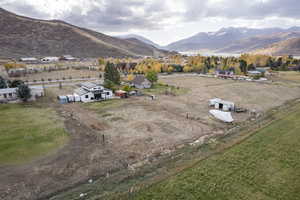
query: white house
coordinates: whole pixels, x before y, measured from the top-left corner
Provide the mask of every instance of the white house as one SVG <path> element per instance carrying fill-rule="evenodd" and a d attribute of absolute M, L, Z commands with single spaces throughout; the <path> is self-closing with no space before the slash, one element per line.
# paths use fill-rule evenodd
<path fill-rule="evenodd" d="M 43 62 L 58 62 L 59 61 L 59 57 L 45 57 L 40 60 Z"/>
<path fill-rule="evenodd" d="M 217 98 L 213 99 L 212 98 L 209 102 L 210 107 L 211 106 L 214 106 L 215 109 L 218 109 L 226 111 L 233 111 L 235 109 L 235 105 L 234 103 L 229 101 L 225 101 L 221 99 Z"/>
<path fill-rule="evenodd" d="M 16 89 L 18 88 L 3 88 L 5 89 L 0 89 L 0 101 L 5 102 L 10 101 L 14 101 L 18 99 Z"/>
<path fill-rule="evenodd" d="M 82 83 L 80 88 L 79 88 L 75 90 L 73 95 L 78 99 L 78 95 L 79 96 L 81 101 L 84 102 L 91 102 L 103 100 L 110 99 L 113 97 L 113 92 L 110 90 L 103 87 L 102 85 L 88 82 L 86 83 Z"/>
<path fill-rule="evenodd" d="M 17 92 L 17 88 L 3 88 L 5 89 L 0 89 L 0 101 L 5 102 L 13 101 L 17 101 L 18 99 Z M 29 87 L 31 91 L 31 99 L 30 97 L 29 101 L 33 101 L 37 99 L 36 98 L 44 96 L 44 88 L 41 86 L 29 86 Z"/>
<path fill-rule="evenodd" d="M 136 88 L 140 89 L 151 88 L 152 84 L 145 76 L 141 75 L 137 75 L 131 82 L 131 85 L 135 87 Z"/>

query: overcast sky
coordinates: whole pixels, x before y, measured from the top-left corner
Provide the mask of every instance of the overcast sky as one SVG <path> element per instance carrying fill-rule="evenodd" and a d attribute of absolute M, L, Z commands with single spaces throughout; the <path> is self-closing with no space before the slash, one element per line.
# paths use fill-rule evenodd
<path fill-rule="evenodd" d="M 73 24 L 92 29 L 111 35 L 117 35 L 131 33 L 140 34 L 162 45 L 190 36 L 202 31 L 206 32 L 215 31 L 223 27 L 235 26 L 252 28 L 273 27 L 281 27 L 285 28 L 293 26 L 300 26 L 300 0 L 0 0 L 0 7 L 18 14 L 36 18 L 47 19 L 58 19 L 66 21 Z"/>

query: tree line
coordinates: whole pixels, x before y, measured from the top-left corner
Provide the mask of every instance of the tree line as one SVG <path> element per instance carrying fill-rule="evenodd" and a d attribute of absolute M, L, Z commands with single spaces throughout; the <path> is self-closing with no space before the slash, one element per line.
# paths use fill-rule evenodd
<path fill-rule="evenodd" d="M 127 74 L 146 74 L 153 71 L 157 73 L 187 72 L 206 73 L 213 73 L 218 70 L 228 71 L 232 71 L 238 75 L 246 75 L 248 71 L 267 67 L 275 71 L 286 71 L 292 69 L 300 70 L 300 60 L 295 58 L 292 56 L 286 56 L 276 57 L 265 55 L 242 54 L 240 57 L 232 57 L 210 56 L 200 56 L 202 55 L 192 56 L 174 55 L 169 57 L 166 61 L 164 59 L 163 61 L 158 59 L 148 58 L 140 60 L 134 67 L 126 68 L 119 69 L 119 71 Z M 123 60 L 116 60 L 111 59 L 109 60 L 117 65 Z M 102 59 L 99 59 L 99 63 L 104 64 L 106 60 Z M 127 58 L 123 62 L 129 61 Z"/>

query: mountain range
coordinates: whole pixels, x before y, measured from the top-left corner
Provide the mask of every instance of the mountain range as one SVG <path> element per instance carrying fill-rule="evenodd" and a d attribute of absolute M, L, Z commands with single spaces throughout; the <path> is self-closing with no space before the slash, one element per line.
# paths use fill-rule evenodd
<path fill-rule="evenodd" d="M 11 58 L 16 58 L 29 56 L 30 57 L 34 56 L 38 57 L 47 56 L 57 56 L 66 54 L 70 54 L 77 57 L 97 57 L 101 56 L 105 57 L 112 56 L 117 57 L 134 56 L 164 56 L 168 54 L 168 51 L 160 50 L 153 46 L 136 39 L 122 39 L 110 36 L 91 30 L 75 26 L 59 20 L 40 20 L 17 15 L 0 8 L 0 57 Z"/>
<path fill-rule="evenodd" d="M 230 27 L 228 28 L 223 28 L 215 32 L 201 32 L 191 37 L 174 42 L 166 46 L 161 46 L 142 36 L 132 34 L 118 37 L 123 38 L 133 38 L 161 49 L 165 49 L 170 51 L 187 52 L 191 51 L 215 53 L 237 54 L 244 53 L 261 53 L 273 55 L 285 55 L 287 54 L 300 55 L 300 46 L 294 45 L 290 42 L 300 38 L 300 27 L 292 27 L 287 29 L 277 28 L 256 29 L 239 27 L 239 28 Z M 280 45 L 284 45 L 284 48 L 279 49 Z"/>
<path fill-rule="evenodd" d="M 165 47 L 165 49 L 178 51 L 182 52 L 187 51 L 207 51 L 219 53 L 240 53 L 251 52 L 263 48 L 265 48 L 273 44 L 293 38 L 300 38 L 300 27 L 293 27 L 288 29 L 274 28 L 257 29 L 245 28 L 238 28 L 231 27 L 227 28 L 223 28 L 218 31 L 214 32 L 201 32 L 193 36 L 170 44 Z M 286 53 L 283 50 L 282 53 Z"/>
<path fill-rule="evenodd" d="M 215 32 L 201 32 L 191 37 L 174 42 L 166 46 L 161 46 L 142 36 L 134 34 L 125 35 L 113 37 L 108 35 L 84 28 L 79 27 L 59 20 L 42 20 L 21 16 L 15 14 L 0 8 L 0 58 L 38 57 L 49 56 L 57 56 L 66 54 L 70 54 L 77 57 L 125 57 L 130 56 L 134 57 L 141 56 L 165 56 L 170 54 L 170 51 L 184 52 L 193 51 L 213 53 L 246 53 L 250 52 L 255 53 L 259 52 L 264 54 L 279 55 L 287 54 L 300 55 L 300 46 L 297 40 L 300 36 L 300 27 L 294 27 L 286 29 L 278 28 L 269 28 L 259 29 L 239 27 L 240 28 L 233 27 L 223 28 Z"/>

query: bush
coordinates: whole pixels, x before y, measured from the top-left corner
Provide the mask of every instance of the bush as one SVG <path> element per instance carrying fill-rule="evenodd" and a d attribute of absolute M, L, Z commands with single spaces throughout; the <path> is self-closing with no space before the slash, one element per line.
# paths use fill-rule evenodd
<path fill-rule="evenodd" d="M 122 90 L 127 91 L 125 92 L 129 92 L 133 89 L 128 85 L 124 85 L 126 86 L 123 86 Z"/>
<path fill-rule="evenodd" d="M 146 74 L 146 78 L 152 83 L 154 83 L 158 81 L 158 77 L 157 72 L 153 71 L 151 71 Z"/>
<path fill-rule="evenodd" d="M 26 102 L 31 96 L 31 92 L 30 88 L 26 85 L 25 84 L 21 84 L 20 86 L 19 84 L 17 91 L 17 95 L 22 101 Z"/>
<path fill-rule="evenodd" d="M 261 77 L 261 75 L 256 75 L 254 76 L 253 77 L 254 80 L 259 80 Z"/>
<path fill-rule="evenodd" d="M 10 82 L 9 86 L 12 88 L 15 88 L 19 86 L 20 85 L 24 84 L 25 83 L 21 80 L 12 80 L 14 81 Z"/>

